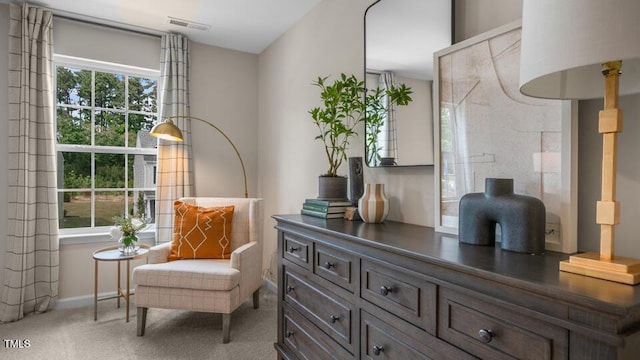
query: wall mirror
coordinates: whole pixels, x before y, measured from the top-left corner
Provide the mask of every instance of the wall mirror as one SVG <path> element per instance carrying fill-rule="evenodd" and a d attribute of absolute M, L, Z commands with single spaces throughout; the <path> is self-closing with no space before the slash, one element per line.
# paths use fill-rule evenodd
<path fill-rule="evenodd" d="M 376 123 L 367 120 L 365 128 L 365 161 L 369 167 L 434 165 L 433 123 L 434 109 L 432 96 L 433 74 L 433 53 L 451 45 L 453 37 L 453 0 L 378 0 L 366 9 L 365 16 L 365 83 L 370 95 L 375 88 L 386 89 L 390 84 L 397 85 L 404 84 L 413 90 L 411 95 L 412 101 L 406 106 L 387 107 L 382 120 Z"/>

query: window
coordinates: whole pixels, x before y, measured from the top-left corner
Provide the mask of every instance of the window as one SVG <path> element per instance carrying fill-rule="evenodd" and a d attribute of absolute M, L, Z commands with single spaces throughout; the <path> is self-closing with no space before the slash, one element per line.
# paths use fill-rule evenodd
<path fill-rule="evenodd" d="M 61 234 L 84 233 L 104 231 L 104 227 L 113 225 L 113 216 L 125 214 L 134 214 L 153 219 L 155 198 L 156 140 L 148 134 L 157 119 L 157 94 L 159 71 L 150 70 L 56 55 L 55 59 L 56 65 L 56 119 L 59 213 Z"/>
<path fill-rule="evenodd" d="M 457 181 L 461 180 L 455 177 L 455 154 L 454 149 L 456 145 L 454 135 L 452 119 L 451 115 L 453 110 L 451 105 L 442 103 L 440 118 L 441 125 L 440 128 L 441 133 L 440 138 L 441 146 L 440 150 L 441 162 L 441 172 L 442 176 L 441 181 L 441 196 L 443 201 L 451 201 L 457 199 Z"/>

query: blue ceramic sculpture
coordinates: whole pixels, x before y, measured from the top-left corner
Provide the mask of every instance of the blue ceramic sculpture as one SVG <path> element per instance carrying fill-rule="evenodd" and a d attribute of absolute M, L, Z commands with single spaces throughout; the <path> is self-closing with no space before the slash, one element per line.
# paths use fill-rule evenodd
<path fill-rule="evenodd" d="M 501 234 L 501 249 L 506 250 L 527 253 L 543 253 L 545 248 L 545 223 L 546 213 L 544 203 L 537 198 L 513 193 L 513 179 L 486 178 L 485 183 L 485 193 L 472 193 L 464 195 L 460 200 L 459 209 L 459 241 L 463 243 L 491 246 L 495 245 L 496 231 L 496 224 L 500 224 Z"/>

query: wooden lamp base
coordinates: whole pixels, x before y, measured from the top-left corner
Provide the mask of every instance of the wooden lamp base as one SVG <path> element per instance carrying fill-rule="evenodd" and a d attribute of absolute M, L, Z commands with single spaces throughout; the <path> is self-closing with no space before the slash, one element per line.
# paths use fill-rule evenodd
<path fill-rule="evenodd" d="M 640 260 L 636 259 L 616 256 L 611 260 L 602 260 L 599 253 L 593 252 L 571 255 L 569 260 L 560 262 L 560 270 L 563 271 L 597 278 L 632 285 L 640 284 Z"/>
<path fill-rule="evenodd" d="M 616 177 L 617 133 L 622 132 L 622 112 L 618 107 L 618 83 L 622 65 L 622 61 L 611 61 L 603 64 L 602 72 L 605 77 L 605 87 L 604 108 L 599 115 L 599 131 L 603 137 L 602 174 L 602 200 L 597 202 L 596 213 L 596 223 L 601 225 L 600 242 L 600 253 L 593 252 L 574 255 L 567 261 L 560 262 L 560 270 L 587 276 L 633 285 L 640 283 L 640 260 L 616 256 L 614 254 L 614 228 L 620 221 L 620 204 L 615 200 L 616 186 Z"/>

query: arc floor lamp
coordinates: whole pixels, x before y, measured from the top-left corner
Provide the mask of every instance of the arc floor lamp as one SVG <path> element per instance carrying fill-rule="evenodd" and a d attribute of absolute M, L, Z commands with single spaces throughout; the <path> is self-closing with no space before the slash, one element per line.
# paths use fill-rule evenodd
<path fill-rule="evenodd" d="M 622 131 L 622 111 L 618 107 L 618 95 L 640 93 L 640 0 L 523 0 L 520 81 L 520 90 L 523 94 L 537 97 L 563 99 L 588 99 L 604 97 L 604 108 L 599 115 L 599 128 L 603 141 L 601 200 L 596 203 L 596 223 L 600 225 L 600 251 L 577 254 L 560 263 L 560 270 L 628 284 L 640 284 L 640 260 L 614 255 L 615 226 L 620 222 L 620 204 L 616 199 L 617 134 Z M 625 72 L 621 78 L 623 63 Z"/>
<path fill-rule="evenodd" d="M 232 147 L 236 154 L 241 165 L 244 183 L 244 190 L 245 198 L 248 198 L 248 190 L 245 166 L 239 151 L 229 137 L 218 127 L 201 118 L 184 115 L 169 116 L 164 121 L 157 124 L 150 130 L 150 135 L 166 140 L 182 142 L 183 140 L 183 135 L 181 130 L 174 124 L 173 119 L 190 119 L 202 122 L 213 128 L 225 138 Z"/>

